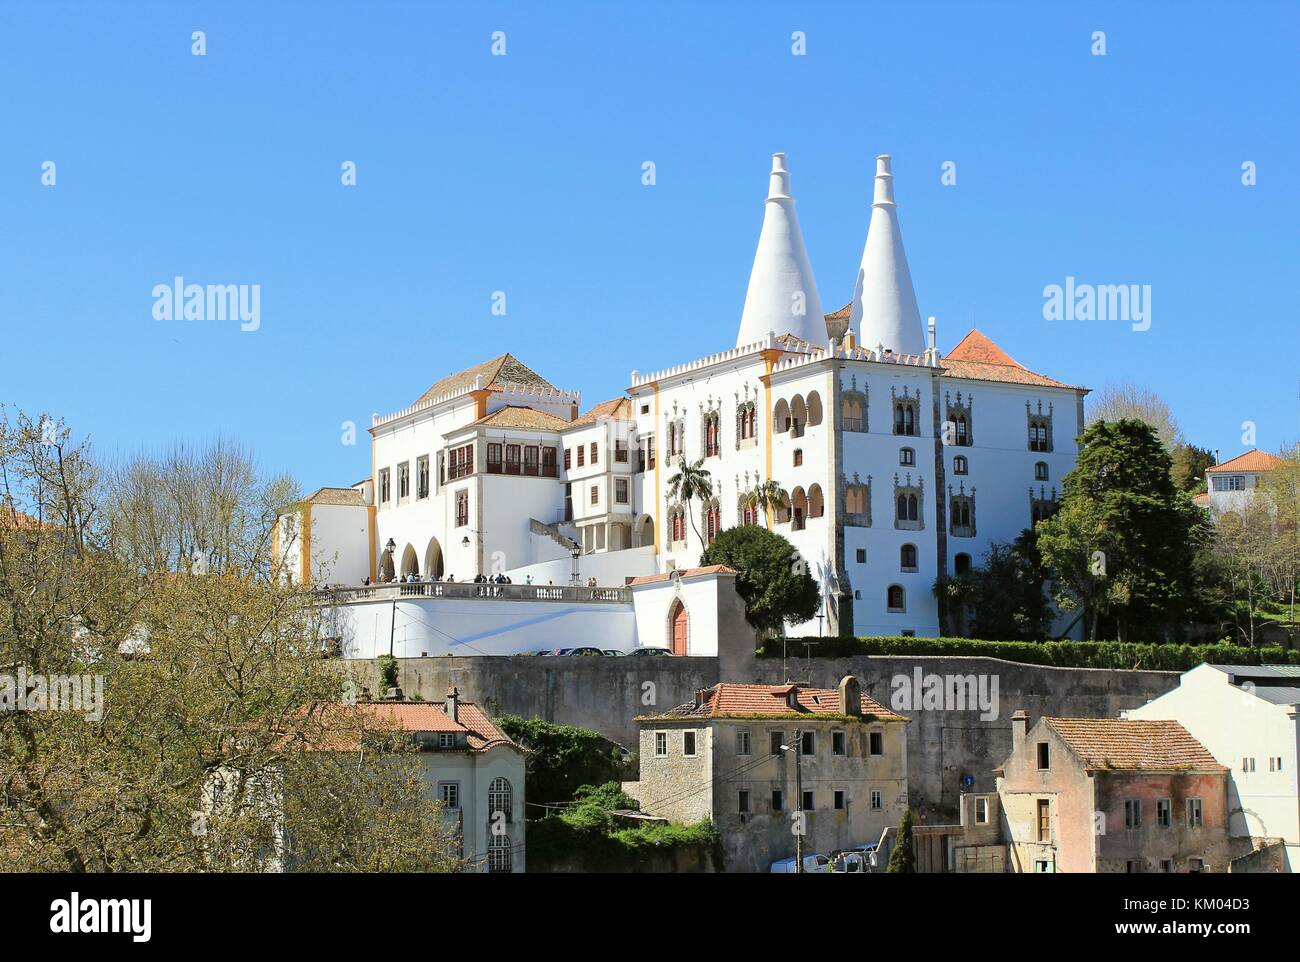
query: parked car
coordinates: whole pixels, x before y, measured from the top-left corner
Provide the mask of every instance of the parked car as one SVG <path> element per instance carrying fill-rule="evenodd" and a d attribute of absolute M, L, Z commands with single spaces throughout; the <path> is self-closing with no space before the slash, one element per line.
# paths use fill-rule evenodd
<path fill-rule="evenodd" d="M 804 855 L 804 872 L 824 874 L 832 871 L 830 857 L 820 854 Z M 796 873 L 797 860 L 794 856 L 771 863 L 770 873 Z"/>
<path fill-rule="evenodd" d="M 637 648 L 631 652 L 630 656 L 648 657 L 665 656 L 672 656 L 672 652 L 669 648 L 652 646 Z"/>
<path fill-rule="evenodd" d="M 562 656 L 603 656 L 604 652 L 599 648 L 587 646 L 589 647 L 578 647 L 561 649 L 557 649 L 555 654 Z"/>
<path fill-rule="evenodd" d="M 602 653 L 606 656 L 615 657 L 619 657 L 624 656 L 625 653 L 621 651 L 613 649 L 604 649 Z"/>
<path fill-rule="evenodd" d="M 833 852 L 831 862 L 831 872 L 838 874 L 861 874 L 870 873 L 876 866 L 875 844 L 871 846 Z"/>

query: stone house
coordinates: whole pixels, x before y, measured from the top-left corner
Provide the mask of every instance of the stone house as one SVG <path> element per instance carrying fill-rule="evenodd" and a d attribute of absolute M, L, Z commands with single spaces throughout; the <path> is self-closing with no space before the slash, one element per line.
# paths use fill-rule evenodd
<path fill-rule="evenodd" d="M 639 717 L 640 781 L 624 786 L 648 813 L 687 823 L 711 819 L 722 835 L 725 871 L 767 872 L 772 862 L 795 855 L 795 829 L 803 822 L 805 854 L 824 853 L 879 841 L 886 828 L 896 827 L 907 804 L 906 718 L 862 694 L 857 678 L 846 676 L 836 689 L 816 689 L 794 683 L 763 685 L 721 683 L 698 691 L 694 700 L 662 714 Z"/>
<path fill-rule="evenodd" d="M 1177 721 L 1043 717 L 1030 729 L 1027 715 L 1022 709 L 1013 715 L 1013 750 L 996 774 L 1010 872 L 1227 872 L 1230 856 L 1227 829 L 1228 771 Z"/>

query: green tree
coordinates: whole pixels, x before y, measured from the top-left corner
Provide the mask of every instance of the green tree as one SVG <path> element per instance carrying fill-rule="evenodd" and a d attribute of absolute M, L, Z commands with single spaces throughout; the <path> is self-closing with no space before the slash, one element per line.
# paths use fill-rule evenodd
<path fill-rule="evenodd" d="M 1215 459 L 1212 451 L 1187 443 L 1182 443 L 1175 446 L 1172 452 L 1172 473 L 1175 486 L 1180 490 L 1194 494 L 1201 493 L 1207 490 L 1206 477 L 1206 469 L 1214 465 Z"/>
<path fill-rule="evenodd" d="M 803 623 L 815 617 L 819 601 L 817 581 L 809 574 L 806 563 L 787 538 L 756 525 L 742 525 L 722 531 L 701 556 L 701 565 L 725 565 L 737 571 L 737 590 L 746 603 L 747 620 L 760 631 L 779 632 L 783 626 Z"/>
<path fill-rule="evenodd" d="M 530 719 L 507 715 L 496 720 L 504 733 L 527 749 L 525 791 L 532 816 L 540 818 L 546 810 L 530 806 L 534 804 L 561 805 L 572 801 L 585 786 L 600 786 L 622 779 L 626 768 L 620 748 L 600 733 L 576 726 L 557 724 L 537 718 Z"/>
<path fill-rule="evenodd" d="M 698 540 L 703 544 L 703 540 L 695 523 L 694 512 L 690 510 L 691 503 L 697 498 L 704 501 L 712 496 L 713 490 L 710 472 L 703 468 L 703 459 L 698 460 L 692 464 L 686 463 L 684 456 L 676 473 L 669 478 L 668 495 L 670 499 L 686 503 L 688 509 L 687 513 Z"/>
<path fill-rule="evenodd" d="M 1140 420 L 1126 419 L 1115 422 L 1095 422 L 1085 430 L 1075 468 L 1064 478 L 1061 507 L 1057 513 L 1037 526 L 1039 551 L 1051 571 L 1059 605 L 1065 610 L 1083 604 L 1088 617 L 1089 637 L 1095 640 L 1103 616 L 1122 642 L 1135 630 L 1155 631 L 1180 620 L 1192 603 L 1193 569 L 1197 551 L 1208 542 L 1209 528 L 1204 513 L 1173 485 L 1170 457 L 1153 427 Z"/>
<path fill-rule="evenodd" d="M 992 543 L 984 556 L 982 565 L 967 572 L 935 583 L 936 595 L 943 593 L 951 608 L 962 606 L 971 609 L 970 630 L 973 637 L 1033 641 L 1044 639 L 1051 622 L 1051 611 L 1045 588 L 1047 573 L 1037 546 L 1037 533 L 1027 528 L 1013 543 Z"/>
<path fill-rule="evenodd" d="M 887 873 L 916 873 L 913 837 L 913 817 L 909 808 L 903 814 L 900 820 L 895 844 L 890 856 L 887 867 Z"/>

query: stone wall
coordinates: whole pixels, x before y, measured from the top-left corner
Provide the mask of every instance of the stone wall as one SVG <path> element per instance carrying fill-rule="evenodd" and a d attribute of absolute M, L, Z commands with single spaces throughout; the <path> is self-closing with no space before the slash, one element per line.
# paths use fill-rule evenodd
<path fill-rule="evenodd" d="M 1005 759 L 1011 748 L 1010 714 L 1021 707 L 1029 713 L 1031 724 L 1043 715 L 1112 718 L 1178 686 L 1177 672 L 1131 671 L 1033 666 L 990 658 L 859 656 L 839 659 L 791 658 L 784 672 L 780 658 L 738 662 L 725 681 L 776 683 L 788 677 L 832 689 L 846 673 L 859 677 L 864 693 L 891 707 L 894 676 L 913 677 L 918 666 L 924 674 L 974 676 L 998 680 L 997 718 L 981 719 L 981 710 L 899 710 L 912 719 L 907 734 L 910 802 L 915 810 L 924 802 L 927 822 L 954 821 L 964 775 L 974 779 L 969 792 L 993 792 L 992 769 Z M 638 746 L 636 715 L 658 713 L 692 700 L 696 691 L 720 681 L 717 658 L 590 658 L 505 656 L 469 658 L 448 657 L 399 659 L 399 683 L 408 695 L 418 694 L 426 700 L 442 700 L 448 686 L 455 683 L 464 698 L 482 704 L 493 714 L 515 714 L 595 729 L 635 752 Z M 379 690 L 373 662 L 342 662 L 375 695 Z"/>

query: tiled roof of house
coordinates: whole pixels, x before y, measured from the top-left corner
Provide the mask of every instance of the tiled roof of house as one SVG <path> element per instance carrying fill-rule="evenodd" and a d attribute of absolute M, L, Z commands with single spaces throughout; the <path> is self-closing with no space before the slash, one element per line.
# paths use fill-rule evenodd
<path fill-rule="evenodd" d="M 835 320 L 844 320 L 850 318 L 852 311 L 852 303 L 851 301 L 839 309 L 829 314 L 824 315 L 827 322 Z"/>
<path fill-rule="evenodd" d="M 1081 759 L 1087 768 L 1098 770 L 1190 770 L 1218 772 L 1227 770 L 1215 760 L 1211 753 L 1178 722 L 1170 720 L 1153 720 L 1066 718 L 1044 717 L 1045 721 Z"/>
<path fill-rule="evenodd" d="M 941 358 L 940 364 L 944 369 L 944 376 L 1046 387 L 1073 388 L 1072 386 L 1029 370 L 1020 364 L 977 329 L 973 329 L 947 354 Z"/>
<path fill-rule="evenodd" d="M 552 414 L 524 406 L 507 405 L 474 422 L 475 425 L 485 426 L 532 429 L 557 431 L 569 426 L 570 422 Z"/>
<path fill-rule="evenodd" d="M 365 506 L 360 491 L 352 488 L 322 487 L 301 500 L 304 503 L 327 505 L 354 506 Z"/>
<path fill-rule="evenodd" d="M 660 717 L 706 717 L 711 718 L 806 715 L 840 715 L 839 692 L 835 689 L 805 688 L 794 684 L 770 685 L 720 683 L 702 691 L 700 699 L 672 709 Z M 861 713 L 883 720 L 908 720 L 903 716 L 890 710 L 866 695 L 861 695 Z M 795 707 L 789 703 L 789 696 L 793 691 L 796 701 Z"/>
<path fill-rule="evenodd" d="M 1193 503 L 1201 507 L 1208 507 L 1211 503 L 1210 495 L 1206 492 L 1195 495 L 1192 499 Z"/>
<path fill-rule="evenodd" d="M 593 424 L 601 418 L 608 417 L 620 420 L 630 420 L 632 416 L 631 398 L 621 397 L 606 401 L 596 405 L 585 413 L 569 423 L 569 427 L 582 426 Z"/>
<path fill-rule="evenodd" d="M 481 752 L 500 745 L 515 745 L 474 702 L 459 701 L 457 707 L 457 720 L 453 721 L 440 702 L 362 702 L 353 706 L 337 705 L 329 706 L 328 711 L 356 710 L 362 717 L 362 724 L 368 728 L 380 730 L 395 730 L 413 733 L 465 733 L 467 745 L 471 751 Z M 346 737 L 315 740 L 308 748 L 318 751 L 347 751 L 355 748 Z"/>
<path fill-rule="evenodd" d="M 626 586 L 636 586 L 669 581 L 676 573 L 684 578 L 718 573 L 734 575 L 738 574 L 736 570 L 725 565 L 712 565 L 710 566 L 680 569 L 676 572 L 668 572 L 654 575 L 634 577 L 626 581 Z"/>
<path fill-rule="evenodd" d="M 427 389 L 415 403 L 419 404 L 449 393 L 472 386 L 476 378 L 481 376 L 483 388 L 491 390 L 494 385 L 504 383 L 555 390 L 554 386 L 507 352 L 499 356 L 443 378 Z"/>
<path fill-rule="evenodd" d="M 1224 463 L 1207 468 L 1207 473 L 1227 473 L 1238 472 L 1242 473 L 1265 472 L 1281 466 L 1286 463 L 1284 459 L 1278 457 L 1268 452 L 1253 449 Z"/>

